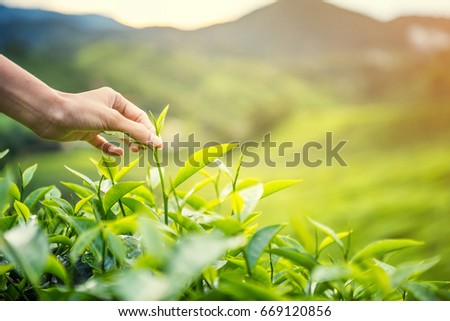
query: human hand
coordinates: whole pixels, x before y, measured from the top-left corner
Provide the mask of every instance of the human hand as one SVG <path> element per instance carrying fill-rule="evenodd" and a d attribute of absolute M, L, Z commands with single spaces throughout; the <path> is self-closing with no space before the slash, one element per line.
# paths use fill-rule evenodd
<path fill-rule="evenodd" d="M 77 94 L 57 92 L 57 98 L 50 108 L 43 110 L 47 113 L 48 125 L 44 127 L 36 126 L 31 127 L 41 138 L 63 142 L 70 141 L 82 140 L 107 153 L 115 155 L 123 155 L 123 150 L 109 142 L 103 137 L 99 135 L 102 131 L 117 131 L 125 133 L 137 141 L 153 147 L 162 148 L 162 139 L 156 135 L 155 129 L 145 113 L 118 93 L 110 88 L 103 88 Z M 135 144 L 130 144 L 131 151 L 137 151 L 140 147 Z"/>
<path fill-rule="evenodd" d="M 70 141 L 82 140 L 107 153 L 115 155 L 123 155 L 123 150 L 109 142 L 99 135 L 102 131 L 118 131 L 126 134 L 135 140 L 145 145 L 162 148 L 162 140 L 157 135 L 154 127 L 144 112 L 126 99 L 120 94 L 110 88 L 103 88 L 77 94 L 72 94 L 56 91 L 0 54 L 0 112 L 18 121 L 32 130 L 41 138 L 63 142 Z M 138 151 L 140 146 L 127 142 L 133 151 Z"/>

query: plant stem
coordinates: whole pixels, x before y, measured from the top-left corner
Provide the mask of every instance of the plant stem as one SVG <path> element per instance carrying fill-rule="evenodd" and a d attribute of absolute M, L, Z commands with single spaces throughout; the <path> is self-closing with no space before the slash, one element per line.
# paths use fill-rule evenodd
<path fill-rule="evenodd" d="M 113 186 L 117 183 L 114 180 L 113 175 L 111 171 L 109 166 L 107 165 L 106 165 L 110 178 L 112 186 Z M 119 198 L 119 201 L 118 201 L 121 212 L 124 218 L 125 216 L 126 218 L 125 210 L 122 202 Z"/>
<path fill-rule="evenodd" d="M 272 286 L 274 282 L 274 266 L 273 262 L 272 253 L 270 253 L 271 248 L 272 250 L 272 245 L 270 242 L 268 246 L 269 248 L 269 259 L 270 265 L 271 279 Z"/>
<path fill-rule="evenodd" d="M 102 273 L 105 273 L 106 269 L 106 265 L 107 249 L 106 239 L 105 234 L 103 229 L 101 229 L 101 235 L 103 243 L 102 264 Z"/>
<path fill-rule="evenodd" d="M 164 176 L 162 170 L 161 164 L 160 162 L 158 149 L 154 148 L 154 156 L 158 170 L 159 175 L 162 194 L 164 206 L 164 221 L 167 226 L 169 224 L 168 207 L 168 196 L 166 192 L 164 180 Z"/>

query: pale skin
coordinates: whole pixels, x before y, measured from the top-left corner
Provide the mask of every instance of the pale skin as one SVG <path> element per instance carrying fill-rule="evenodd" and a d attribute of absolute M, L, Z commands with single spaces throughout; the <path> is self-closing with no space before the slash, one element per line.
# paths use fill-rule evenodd
<path fill-rule="evenodd" d="M 73 141 L 85 141 L 106 153 L 113 155 L 123 155 L 123 149 L 112 144 L 99 134 L 103 131 L 117 131 L 128 134 L 132 138 L 145 145 L 162 148 L 162 139 L 156 135 L 155 129 L 148 118 L 146 113 L 112 89 L 106 87 L 86 92 L 74 94 L 61 92 L 50 87 L 43 82 L 2 55 L 0 55 L 0 112 L 5 114 L 26 126 L 36 133 L 42 139 L 64 142 Z M 134 151 L 139 150 L 139 146 L 131 143 L 130 148 Z"/>

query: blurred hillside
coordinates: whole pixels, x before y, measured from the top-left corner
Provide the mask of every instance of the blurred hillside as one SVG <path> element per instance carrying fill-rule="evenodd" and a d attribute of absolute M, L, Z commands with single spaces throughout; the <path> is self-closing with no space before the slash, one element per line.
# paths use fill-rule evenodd
<path fill-rule="evenodd" d="M 154 28 L 135 29 L 124 26 L 111 19 L 93 15 L 75 16 L 37 10 L 16 9 L 0 6 L 0 51 L 57 89 L 74 93 L 103 86 L 113 87 L 145 110 L 159 111 L 167 104 L 171 105 L 167 128 L 186 134 L 195 131 L 197 137 L 206 141 L 257 140 L 270 131 L 277 142 L 291 141 L 297 147 L 309 141 L 323 141 L 325 132 L 332 131 L 336 140 L 349 140 L 342 154 L 350 167 L 293 168 L 260 166 L 246 171 L 257 178 L 301 178 L 305 181 L 297 188 L 279 195 L 278 202 L 264 204 L 265 222 L 284 220 L 290 215 L 307 214 L 343 230 L 350 225 L 359 233 L 353 238 L 356 245 L 383 237 L 415 238 L 426 242 L 421 258 L 440 254 L 444 260 L 434 274 L 447 280 L 450 273 L 449 222 L 450 204 L 450 20 L 418 17 L 405 17 L 389 22 L 382 22 L 315 0 L 279 0 L 236 21 L 193 31 L 183 31 L 171 28 Z M 72 177 L 63 170 L 63 163 L 85 172 L 93 171 L 83 151 L 73 151 L 31 156 L 24 155 L 31 151 L 59 147 L 39 140 L 18 124 L 0 115 L 0 151 L 7 147 L 20 154 L 18 159 L 25 165 L 39 162 L 37 186 Z"/>
<path fill-rule="evenodd" d="M 124 26 L 109 18 L 93 15 L 67 15 L 39 10 L 16 9 L 0 6 L 0 51 L 57 89 L 75 92 L 108 85 L 123 93 L 139 105 L 157 111 L 169 102 L 173 107 L 173 116 L 201 126 L 209 138 L 225 140 L 251 138 L 268 131 L 297 110 L 329 105 L 334 101 L 355 102 L 393 101 L 397 102 L 444 101 L 450 98 L 450 73 L 446 72 L 450 54 L 450 20 L 408 17 L 385 23 L 315 0 L 282 0 L 233 22 L 188 32 L 169 28 L 146 28 L 137 30 Z M 21 144 L 11 141 L 10 148 L 17 149 Z"/>

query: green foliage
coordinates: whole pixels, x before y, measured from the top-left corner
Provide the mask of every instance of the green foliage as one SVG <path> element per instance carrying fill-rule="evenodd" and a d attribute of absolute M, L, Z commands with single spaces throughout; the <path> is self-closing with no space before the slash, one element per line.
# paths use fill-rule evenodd
<path fill-rule="evenodd" d="M 159 163 L 159 150 L 152 150 L 157 166 L 148 170 L 147 181 L 125 181 L 137 161 L 122 168 L 111 159 L 103 157 L 100 161 L 93 161 L 99 177 L 93 178 L 67 167 L 80 183 L 63 183 L 72 192 L 68 198 L 61 198 L 61 192 L 54 186 L 43 187 L 27 192 L 37 166 L 30 167 L 21 173 L 17 184 L 7 175 L 0 182 L 7 187 L 12 199 L 2 199 L 0 218 L 0 282 L 5 285 L 0 289 L 0 298 L 9 300 L 30 299 L 53 300 L 61 299 L 72 300 L 205 300 L 219 298 L 227 300 L 445 300 L 450 298 L 449 283 L 425 282 L 420 279 L 421 275 L 437 264 L 439 258 L 396 265 L 389 258 L 399 251 L 422 243 L 410 240 L 382 240 L 371 244 L 354 253 L 350 240 L 352 230 L 336 232 L 330 227 L 311 219 L 292 218 L 294 235 L 280 234 L 284 225 L 258 226 L 256 219 L 262 214 L 257 211 L 259 200 L 298 183 L 298 180 L 280 180 L 264 184 L 256 179 L 240 179 L 242 157 L 233 173 L 217 160 L 217 168 L 208 168 L 209 164 L 237 146 L 232 143 L 205 148 L 193 154 L 171 181 Z M 159 133 L 162 129 L 167 109 L 158 118 L 152 118 Z M 202 174 L 207 177 L 189 188 L 188 181 Z M 199 193 L 208 186 L 212 188 L 212 193 Z M 229 178 L 228 182 L 219 181 L 222 174 Z"/>

